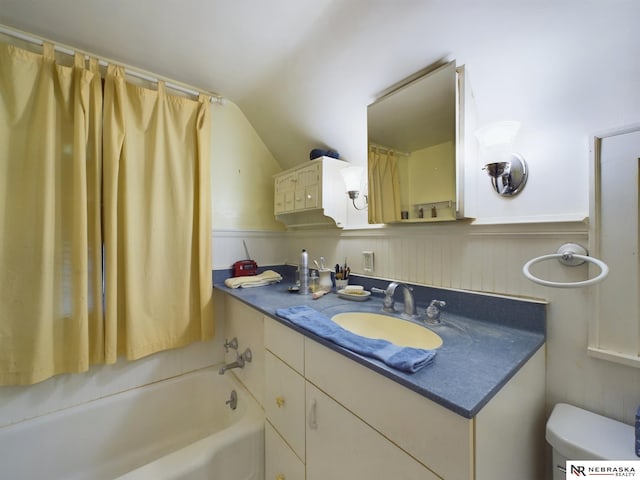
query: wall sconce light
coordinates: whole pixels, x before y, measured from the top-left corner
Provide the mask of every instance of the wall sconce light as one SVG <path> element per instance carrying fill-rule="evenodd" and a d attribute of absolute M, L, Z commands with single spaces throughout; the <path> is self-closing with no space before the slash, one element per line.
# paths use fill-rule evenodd
<path fill-rule="evenodd" d="M 364 195 L 365 202 L 364 206 L 359 208 L 355 203 L 355 199 L 359 197 L 362 176 L 363 174 L 364 168 L 359 166 L 350 166 L 339 170 L 342 175 L 348 197 L 352 200 L 353 205 L 356 210 L 363 210 L 367 208 L 368 204 L 368 200 L 367 195 Z"/>
<path fill-rule="evenodd" d="M 519 154 L 512 151 L 513 142 L 520 126 L 520 122 L 512 121 L 495 122 L 478 130 L 474 133 L 479 142 L 483 157 L 492 161 L 486 163 L 483 168 L 491 178 L 494 190 L 501 196 L 516 196 L 524 187 L 528 177 L 528 167 L 523 157 Z"/>

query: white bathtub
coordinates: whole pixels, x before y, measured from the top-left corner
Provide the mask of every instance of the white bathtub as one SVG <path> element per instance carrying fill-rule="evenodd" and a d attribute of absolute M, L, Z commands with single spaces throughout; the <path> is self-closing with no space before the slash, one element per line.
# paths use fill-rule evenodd
<path fill-rule="evenodd" d="M 216 369 L 208 368 L 132 390 L 0 429 L 0 478 L 27 480 L 110 480 L 115 479 L 264 480 L 264 416 L 261 408 L 242 386 L 234 381 L 231 374 L 219 375 Z M 226 403 L 234 389 L 238 394 L 238 406 L 233 411 Z"/>

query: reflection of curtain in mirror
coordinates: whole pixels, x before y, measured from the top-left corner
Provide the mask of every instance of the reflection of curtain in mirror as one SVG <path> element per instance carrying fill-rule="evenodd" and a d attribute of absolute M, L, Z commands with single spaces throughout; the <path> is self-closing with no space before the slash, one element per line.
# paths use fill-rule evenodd
<path fill-rule="evenodd" d="M 395 153 L 391 150 L 381 148 L 371 145 L 369 149 L 368 165 L 369 163 L 368 174 L 369 192 L 368 217 L 369 223 L 389 223 L 401 220 L 401 212 L 397 158 Z"/>
<path fill-rule="evenodd" d="M 127 359 L 135 359 L 164 349 L 177 347 L 213 336 L 211 257 L 209 142 L 211 124 L 209 98 L 203 95 L 198 101 L 166 94 L 164 82 L 159 82 L 157 91 L 128 84 L 123 68 L 109 65 L 105 83 L 104 144 L 104 176 L 106 344 L 106 362 L 115 362 L 117 354 L 126 354 Z"/>
<path fill-rule="evenodd" d="M 28 384 L 40 381 L 59 373 L 86 371 L 91 363 L 102 361 L 102 306 L 100 210 L 100 128 L 102 93 L 97 61 L 91 60 L 89 71 L 85 67 L 84 55 L 76 54 L 73 67 L 56 64 L 54 47 L 45 42 L 42 55 L 4 44 L 0 46 L 0 384 Z"/>

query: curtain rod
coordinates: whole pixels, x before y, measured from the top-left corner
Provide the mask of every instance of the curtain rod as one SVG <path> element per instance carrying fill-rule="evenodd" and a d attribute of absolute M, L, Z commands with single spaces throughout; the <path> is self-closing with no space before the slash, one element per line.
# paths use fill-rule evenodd
<path fill-rule="evenodd" d="M 377 150 L 386 152 L 387 153 L 392 153 L 403 156 L 407 156 L 407 157 L 411 155 L 410 153 L 398 150 L 388 147 L 381 145 L 380 145 L 373 143 L 369 143 L 369 147 Z"/>
<path fill-rule="evenodd" d="M 217 94 L 205 91 L 183 84 L 179 84 L 175 83 L 171 80 L 154 75 L 118 62 L 94 55 L 84 51 L 61 45 L 47 39 L 29 34 L 0 24 L 0 33 L 21 40 L 40 46 L 45 42 L 52 43 L 56 51 L 71 56 L 78 52 L 82 54 L 87 58 L 97 58 L 100 65 L 105 67 L 110 63 L 124 66 L 125 74 L 154 83 L 164 81 L 166 86 L 173 90 L 197 97 L 201 92 L 211 97 L 211 103 L 224 104 L 224 97 Z"/>

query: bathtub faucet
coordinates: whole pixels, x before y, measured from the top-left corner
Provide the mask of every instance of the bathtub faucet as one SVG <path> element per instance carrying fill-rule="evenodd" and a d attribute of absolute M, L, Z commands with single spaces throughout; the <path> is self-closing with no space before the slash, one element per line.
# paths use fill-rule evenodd
<path fill-rule="evenodd" d="M 241 354 L 238 353 L 236 361 L 230 363 L 225 365 L 219 370 L 219 374 L 224 374 L 228 370 L 236 368 L 244 368 L 245 363 L 250 363 L 252 360 L 252 351 L 248 348 Z"/>

